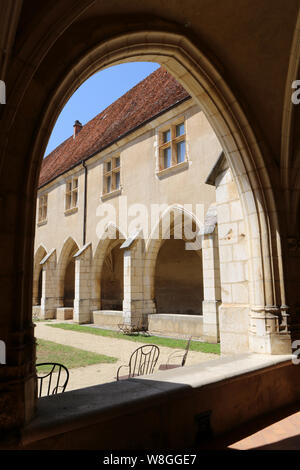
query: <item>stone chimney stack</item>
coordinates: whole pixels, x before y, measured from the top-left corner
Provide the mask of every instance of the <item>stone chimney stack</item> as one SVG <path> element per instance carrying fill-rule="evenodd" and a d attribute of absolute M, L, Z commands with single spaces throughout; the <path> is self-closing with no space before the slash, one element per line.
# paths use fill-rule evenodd
<path fill-rule="evenodd" d="M 73 133 L 73 137 L 75 140 L 76 135 L 79 133 L 82 128 L 82 123 L 81 125 L 80 121 L 76 120 L 73 126 L 74 130 Z"/>

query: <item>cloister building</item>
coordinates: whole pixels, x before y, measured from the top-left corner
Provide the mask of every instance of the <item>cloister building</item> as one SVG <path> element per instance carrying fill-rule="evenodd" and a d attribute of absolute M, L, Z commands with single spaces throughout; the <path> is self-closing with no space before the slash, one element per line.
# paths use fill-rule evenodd
<path fill-rule="evenodd" d="M 203 111 L 185 90 L 163 67 L 154 72 L 84 126 L 76 119 L 73 135 L 44 159 L 41 170 L 37 204 L 33 296 L 34 314 L 42 318 L 72 319 L 79 323 L 94 323 L 101 326 L 116 328 L 119 324 L 144 325 L 150 332 L 187 335 L 217 342 L 221 338 L 222 352 L 249 351 L 248 324 L 249 310 L 248 237 L 239 196 L 220 144 Z M 239 327 L 233 326 L 238 315 Z"/>
<path fill-rule="evenodd" d="M 221 0 L 151 1 L 45 0 L 1 0 L 0 5 L 0 78 L 5 84 L 5 104 L 0 104 L 0 220 L 1 224 L 0 399 L 0 449 L 198 449 L 204 437 L 220 435 L 300 400 L 299 340 L 300 336 L 299 268 L 300 254 L 300 93 L 300 0 Z M 147 321 L 152 329 L 168 330 L 195 321 L 202 337 L 220 340 L 222 353 L 238 352 L 209 363 L 157 372 L 150 376 L 85 388 L 38 399 L 32 293 L 36 309 L 43 318 L 73 316 L 73 321 L 101 323 Z M 164 67 L 147 80 L 162 76 L 144 95 L 145 101 L 138 101 L 135 94 L 150 81 L 144 81 L 82 128 L 77 115 L 73 136 L 43 160 L 47 143 L 59 114 L 70 97 L 92 74 L 113 65 L 135 61 L 155 62 Z M 138 211 L 153 204 L 168 204 L 157 225 L 147 224 L 160 235 L 152 238 Z M 104 207 L 123 215 L 126 201 L 131 221 L 138 218 L 142 227 L 130 225 L 101 213 Z M 163 222 L 171 212 L 170 239 L 164 237 Z M 191 223 L 182 240 L 177 239 L 184 217 Z M 179 285 L 182 303 L 174 306 Z M 204 211 L 196 211 L 195 203 L 204 203 Z M 197 242 L 192 251 L 185 244 Z M 166 315 L 173 315 L 171 326 Z"/>

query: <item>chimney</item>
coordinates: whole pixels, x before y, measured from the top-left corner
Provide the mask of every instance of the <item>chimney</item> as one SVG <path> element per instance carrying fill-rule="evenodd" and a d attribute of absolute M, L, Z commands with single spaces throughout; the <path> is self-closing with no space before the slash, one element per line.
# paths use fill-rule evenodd
<path fill-rule="evenodd" d="M 73 133 L 73 137 L 75 140 L 76 135 L 79 133 L 82 128 L 82 124 L 77 120 L 76 120 L 73 126 L 74 130 Z"/>

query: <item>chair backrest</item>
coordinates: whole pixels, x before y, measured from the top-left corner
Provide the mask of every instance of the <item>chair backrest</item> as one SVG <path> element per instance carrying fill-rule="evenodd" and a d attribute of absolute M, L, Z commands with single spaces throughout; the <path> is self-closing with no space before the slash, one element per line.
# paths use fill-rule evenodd
<path fill-rule="evenodd" d="M 156 364 L 160 353 L 159 346 L 148 344 L 150 345 L 144 345 L 136 349 L 132 354 L 130 358 L 129 365 L 129 377 L 132 377 L 149 374 L 153 373 Z"/>
<path fill-rule="evenodd" d="M 67 368 L 63 365 L 58 363 L 37 363 L 35 368 L 42 368 L 41 372 L 37 374 L 38 384 L 38 397 L 51 395 L 64 392 L 66 388 L 69 378 L 69 372 Z"/>
<path fill-rule="evenodd" d="M 186 346 L 185 353 L 184 353 L 182 361 L 181 366 L 184 366 L 186 362 L 187 357 L 189 350 L 192 337 L 190 337 L 188 341 Z"/>

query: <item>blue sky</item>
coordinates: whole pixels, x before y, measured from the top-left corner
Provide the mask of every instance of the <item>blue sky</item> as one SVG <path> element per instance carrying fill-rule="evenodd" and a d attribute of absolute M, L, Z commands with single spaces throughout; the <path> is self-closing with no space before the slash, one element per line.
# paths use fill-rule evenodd
<path fill-rule="evenodd" d="M 147 62 L 133 62 L 114 66 L 96 73 L 80 86 L 78 90 L 71 97 L 63 109 L 56 122 L 49 140 L 45 154 L 47 155 L 61 143 L 73 134 L 73 125 L 76 119 L 85 124 L 113 102 L 155 70 L 161 65 Z"/>

